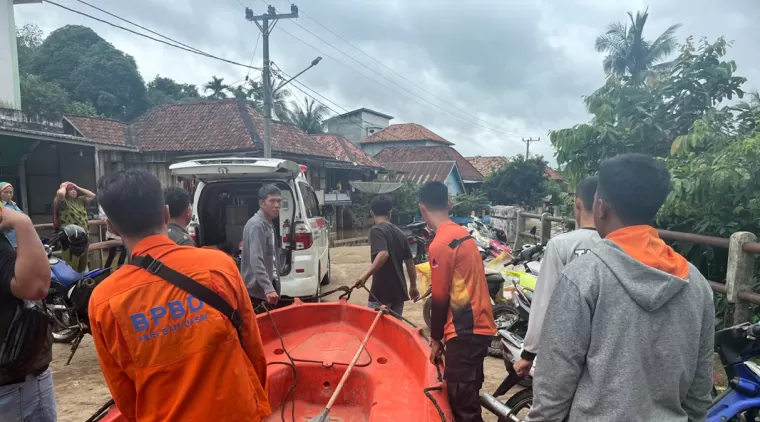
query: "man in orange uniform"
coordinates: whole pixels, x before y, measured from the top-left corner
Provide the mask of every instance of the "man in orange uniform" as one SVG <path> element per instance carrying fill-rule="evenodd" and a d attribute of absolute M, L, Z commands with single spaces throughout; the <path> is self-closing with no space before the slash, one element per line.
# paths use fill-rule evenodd
<path fill-rule="evenodd" d="M 484 380 L 483 365 L 491 339 L 496 333 L 496 329 L 482 259 L 474 240 L 464 228 L 451 221 L 448 216 L 450 207 L 447 186 L 439 182 L 429 182 L 420 189 L 419 196 L 421 214 L 426 222 L 436 233 L 435 237 L 429 248 L 432 292 L 431 339 L 432 349 L 430 359 L 434 365 L 444 352 L 445 341 L 445 378 L 450 405 L 456 422 L 483 422 L 479 401 L 479 391 Z"/>
<path fill-rule="evenodd" d="M 267 367 L 259 331 L 246 288 L 233 260 L 221 251 L 178 246 L 167 237 L 167 223 L 169 215 L 159 181 L 152 174 L 139 170 L 129 170 L 104 176 L 98 184 L 99 201 L 108 217 L 108 230 L 121 237 L 132 258 L 148 255 L 214 292 L 240 315 L 242 322 L 239 333 L 228 318 L 213 307 L 158 276 L 135 265 L 124 265 L 96 288 L 90 300 L 89 311 L 93 337 L 102 371 L 116 404 L 129 421 L 259 421 L 271 414 L 266 389 Z"/>

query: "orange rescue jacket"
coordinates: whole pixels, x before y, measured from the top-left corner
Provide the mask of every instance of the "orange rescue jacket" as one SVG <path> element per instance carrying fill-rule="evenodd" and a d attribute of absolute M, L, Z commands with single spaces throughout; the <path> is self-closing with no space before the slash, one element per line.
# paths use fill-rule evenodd
<path fill-rule="evenodd" d="M 102 371 L 117 406 L 128 420 L 144 422 L 199 421 L 259 421 L 271 414 L 266 389 L 266 361 L 255 315 L 242 278 L 233 260 L 223 252 L 175 245 L 166 235 L 154 235 L 144 239 L 136 245 L 133 255 L 150 255 L 177 271 L 212 289 L 239 312 L 244 322 L 242 330 L 242 347 L 237 332 L 229 320 L 218 311 L 164 280 L 138 267 L 126 265 L 104 280 L 95 290 L 90 300 L 89 311 L 93 337 Z"/>

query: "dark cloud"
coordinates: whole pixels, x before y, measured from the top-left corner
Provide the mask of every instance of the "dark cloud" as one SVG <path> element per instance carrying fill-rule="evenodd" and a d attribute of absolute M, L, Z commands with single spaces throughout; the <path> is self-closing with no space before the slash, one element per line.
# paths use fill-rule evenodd
<path fill-rule="evenodd" d="M 325 58 L 318 66 L 298 79 L 336 104 L 317 97 L 337 112 L 364 106 L 392 114 L 398 122 L 418 122 L 452 140 L 465 155 L 511 155 L 525 151 L 520 137 L 541 136 L 543 141 L 531 147 L 547 157 L 553 155 L 545 132 L 587 120 L 581 98 L 603 83 L 601 57 L 593 48 L 594 39 L 612 21 L 628 19 L 624 12 L 642 10 L 647 5 L 638 1 L 610 0 L 602 3 L 589 0 L 507 2 L 438 0 L 396 1 L 369 0 L 348 2 L 341 0 L 312 0 L 299 3 L 303 17 L 296 22 L 280 21 L 271 41 L 272 60 L 286 73 L 295 74 L 319 54 Z M 255 64 L 261 64 L 261 44 L 256 26 L 244 20 L 244 7 L 236 0 L 220 0 L 212 5 L 202 0 L 134 0 L 130 2 L 100 0 L 98 6 L 201 49 L 247 64 L 257 44 Z M 753 0 L 738 0 L 723 3 L 710 0 L 663 0 L 651 6 L 646 36 L 653 37 L 673 23 L 682 22 L 679 39 L 691 35 L 713 38 L 723 35 L 735 42 L 730 55 L 739 65 L 739 73 L 751 79 L 747 87 L 754 89 L 760 79 L 760 60 L 753 50 L 760 42 L 760 35 L 749 26 L 760 11 L 760 4 Z M 36 22 L 47 32 L 67 23 L 87 24 L 119 48 L 135 57 L 146 80 L 158 74 L 201 85 L 215 74 L 232 83 L 245 77 L 247 70 L 166 47 L 45 4 L 16 7 L 17 24 Z M 318 24 L 322 23 L 382 64 L 372 61 Z M 262 0 L 240 0 L 259 14 L 267 10 Z M 104 15 L 70 0 L 64 4 L 99 16 Z M 290 6 L 282 0 L 274 3 L 278 10 L 287 11 Z M 312 32 L 349 55 L 352 59 L 307 32 Z M 415 83 L 411 84 L 387 70 L 384 65 Z M 305 97 L 295 84 L 291 92 L 299 98 Z"/>

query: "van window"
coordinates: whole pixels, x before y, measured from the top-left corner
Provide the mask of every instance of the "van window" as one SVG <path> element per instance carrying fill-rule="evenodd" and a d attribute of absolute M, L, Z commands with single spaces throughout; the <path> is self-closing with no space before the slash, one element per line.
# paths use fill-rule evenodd
<path fill-rule="evenodd" d="M 299 188 L 306 210 L 307 218 L 315 218 L 320 216 L 318 202 L 317 204 L 316 196 L 310 186 L 303 183 L 299 183 Z"/>

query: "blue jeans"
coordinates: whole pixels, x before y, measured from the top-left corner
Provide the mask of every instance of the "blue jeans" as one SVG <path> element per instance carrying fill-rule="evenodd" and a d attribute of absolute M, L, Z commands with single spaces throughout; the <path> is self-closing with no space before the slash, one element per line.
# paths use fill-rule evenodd
<path fill-rule="evenodd" d="M 28 375 L 23 383 L 0 386 L 0 418 L 4 422 L 53 422 L 57 421 L 57 415 L 52 375 L 49 369 L 38 376 Z"/>
<path fill-rule="evenodd" d="M 368 303 L 368 307 L 375 309 L 379 309 L 383 304 L 392 311 L 396 313 L 398 316 L 391 314 L 397 318 L 403 314 L 404 302 L 402 301 L 395 303 L 380 303 L 369 299 Z"/>

